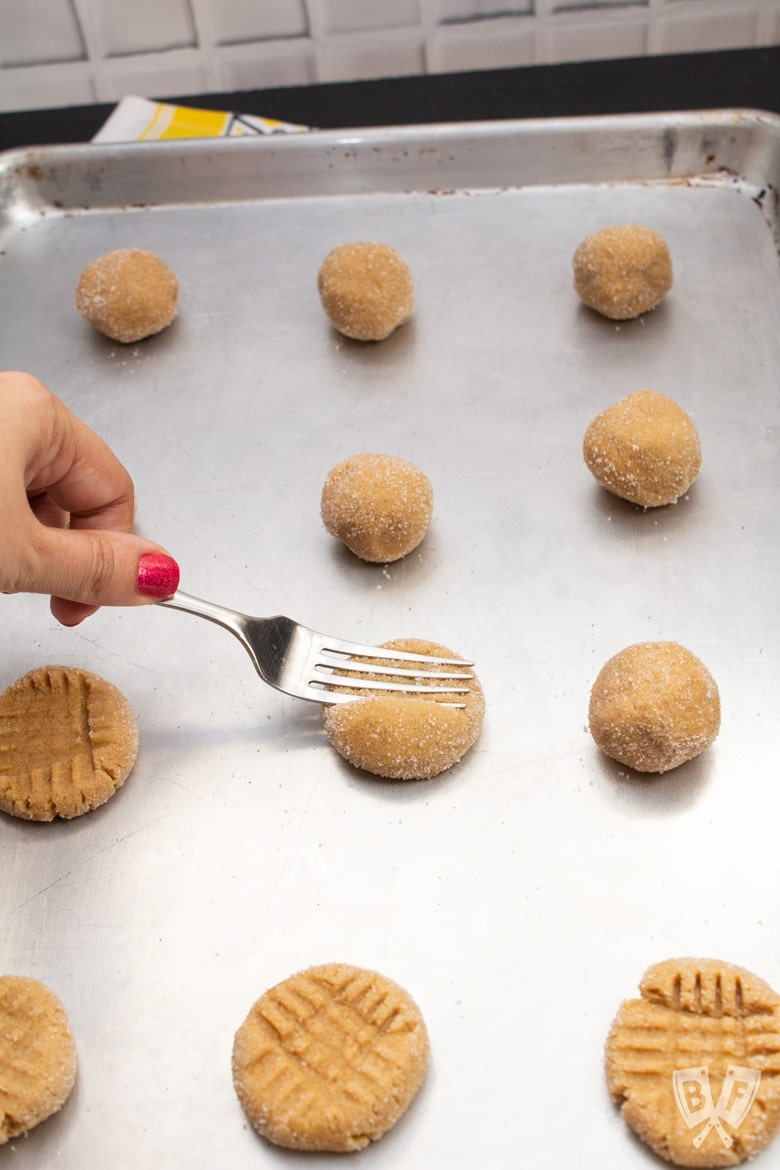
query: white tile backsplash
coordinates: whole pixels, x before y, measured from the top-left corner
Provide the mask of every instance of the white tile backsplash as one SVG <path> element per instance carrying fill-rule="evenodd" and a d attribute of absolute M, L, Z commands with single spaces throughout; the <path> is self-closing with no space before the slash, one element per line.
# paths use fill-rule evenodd
<path fill-rule="evenodd" d="M 534 63 L 536 59 L 536 31 L 524 22 L 517 20 L 497 20 L 489 35 L 475 37 L 471 35 L 471 26 L 444 26 L 433 36 L 428 55 L 429 68 L 431 72 L 452 72 L 521 66 Z"/>
<path fill-rule="evenodd" d="M 42 71 L 34 69 L 0 71 L 0 109 L 53 108 L 93 103 L 97 98 L 93 78 L 81 72 L 67 68 L 48 68 Z"/>
<path fill-rule="evenodd" d="M 780 0 L 129 0 L 0 0 L 0 109 L 21 109 L 116 98 L 131 89 L 153 98 L 185 93 L 279 87 L 330 81 L 517 66 L 544 63 L 780 44 Z"/>
<path fill-rule="evenodd" d="M 317 5 L 320 25 L 325 34 L 340 34 L 382 29 L 392 29 L 407 26 L 420 26 L 422 15 L 419 0 L 397 0 L 393 3 L 372 3 L 365 0 L 310 0 L 310 7 Z"/>
<path fill-rule="evenodd" d="M 590 10 L 619 9 L 635 7 L 649 8 L 651 0 L 554 0 L 553 11 L 557 13 L 574 12 L 586 12 Z"/>
<path fill-rule="evenodd" d="M 196 37 L 192 14 L 188 0 L 168 0 L 162 5 L 159 0 L 133 0 L 132 6 L 125 0 L 101 0 L 97 10 L 97 16 L 107 56 L 115 56 L 168 50 L 173 48 L 196 47 Z"/>
<path fill-rule="evenodd" d="M 659 29 L 658 51 L 672 53 L 735 48 L 756 42 L 758 15 L 749 5 L 743 5 L 741 11 L 736 8 L 726 12 L 680 15 L 668 14 Z"/>
<path fill-rule="evenodd" d="M 226 45 L 263 39 L 306 36 L 308 32 L 308 20 L 304 0 L 201 0 L 209 12 L 209 21 L 217 45 Z"/>
<path fill-rule="evenodd" d="M 322 81 L 336 81 L 349 80 L 359 77 L 365 79 L 424 73 L 425 58 L 422 37 L 409 40 L 394 40 L 386 38 L 380 41 L 369 42 L 357 40 L 351 43 L 335 44 L 324 48 L 319 56 L 319 75 Z"/>
<path fill-rule="evenodd" d="M 271 52 L 251 51 L 251 46 L 241 46 L 241 53 L 236 50 L 221 58 L 217 83 L 214 88 L 225 91 L 274 88 L 289 85 L 307 85 L 318 81 L 315 53 L 306 43 L 299 46 L 274 41 Z"/>
<path fill-rule="evenodd" d="M 556 22 L 546 31 L 546 57 L 548 61 L 564 60 L 575 61 L 641 56 L 648 52 L 648 21 L 633 21 L 597 20 L 587 23 L 581 18 L 579 22 Z"/>
<path fill-rule="evenodd" d="M 86 53 L 77 16 L 70 0 L 0 0 L 0 67 L 21 66 L 77 60 L 85 57 Z"/>
<path fill-rule="evenodd" d="M 437 21 L 442 23 L 497 18 L 508 15 L 534 15 L 534 0 L 435 0 L 435 11 Z"/>
<path fill-rule="evenodd" d="M 196 94 L 208 88 L 208 76 L 203 64 L 196 54 L 171 54 L 179 60 L 159 61 L 153 53 L 140 56 L 112 60 L 96 72 L 95 84 L 98 101 L 115 101 L 128 94 L 138 94 L 162 98 L 184 94 Z"/>

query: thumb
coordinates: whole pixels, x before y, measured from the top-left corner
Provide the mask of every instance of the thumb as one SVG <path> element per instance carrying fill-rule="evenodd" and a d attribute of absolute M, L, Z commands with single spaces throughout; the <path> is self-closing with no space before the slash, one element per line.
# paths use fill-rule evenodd
<path fill-rule="evenodd" d="M 157 545 L 136 535 L 112 530 L 41 528 L 37 532 L 37 562 L 33 591 L 52 594 L 52 613 L 65 625 L 75 625 L 101 605 L 130 606 L 161 600 L 172 595 L 178 586 L 180 573 L 176 561 Z"/>

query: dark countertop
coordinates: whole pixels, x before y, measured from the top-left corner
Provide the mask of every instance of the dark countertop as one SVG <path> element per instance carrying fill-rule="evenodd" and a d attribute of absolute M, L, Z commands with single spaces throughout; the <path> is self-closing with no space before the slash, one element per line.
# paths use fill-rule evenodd
<path fill-rule="evenodd" d="M 780 45 L 765 48 L 663 56 L 410 77 L 166 98 L 184 104 L 256 114 L 321 128 L 648 112 L 718 108 L 751 108 L 780 113 Z M 0 113 L 0 149 L 89 140 L 104 122 L 114 105 L 110 103 L 56 109 Z"/>

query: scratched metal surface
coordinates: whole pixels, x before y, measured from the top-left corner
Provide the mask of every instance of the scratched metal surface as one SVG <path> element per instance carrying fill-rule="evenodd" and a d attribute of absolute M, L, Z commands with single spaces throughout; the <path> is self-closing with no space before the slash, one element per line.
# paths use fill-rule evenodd
<path fill-rule="evenodd" d="M 74 822 L 40 825 L 0 818 L 0 970 L 43 978 L 67 1005 L 81 1060 L 75 1094 L 60 1115 L 0 1151 L 4 1168 L 64 1170 L 336 1165 L 336 1157 L 282 1154 L 247 1127 L 230 1083 L 231 1038 L 257 995 L 298 968 L 333 959 L 377 968 L 411 990 L 426 1015 L 432 1042 L 431 1073 L 406 1118 L 352 1163 L 381 1167 L 531 1166 L 636 1167 L 653 1164 L 612 1107 L 602 1077 L 602 1046 L 615 1011 L 651 962 L 679 954 L 715 956 L 747 966 L 780 988 L 777 760 L 780 756 L 778 574 L 780 299 L 776 214 L 780 132 L 777 119 L 744 113 L 327 133 L 281 142 L 66 148 L 8 155 L 2 163 L 0 249 L 2 365 L 34 371 L 113 446 L 135 476 L 139 527 L 178 556 L 186 590 L 251 613 L 285 612 L 321 629 L 369 641 L 420 634 L 475 657 L 488 702 L 483 737 L 459 766 L 430 783 L 385 783 L 349 769 L 323 741 L 318 710 L 262 687 L 241 647 L 220 629 L 164 608 L 101 612 L 74 633 L 54 624 L 43 597 L 2 598 L 2 685 L 40 664 L 75 663 L 112 679 L 131 700 L 141 732 L 140 760 L 124 788 L 103 808 Z M 599 755 L 585 727 L 590 684 L 606 658 L 634 640 L 678 639 L 706 661 L 721 688 L 722 734 L 706 754 L 663 778 L 642 779 Z M 700 478 L 679 505 L 645 513 L 598 490 L 580 459 L 582 432 L 602 407 L 645 385 L 668 392 L 695 417 L 705 456 Z M 317 514 L 324 475 L 338 459 L 362 449 L 397 452 L 422 466 L 435 484 L 435 520 L 421 549 L 388 568 L 358 563 L 327 536 Z M 376 237 L 403 250 L 415 274 L 419 308 L 413 322 L 380 346 L 346 342 L 328 328 L 314 289 L 319 262 L 337 242 Z M 571 292 L 571 253 L 589 230 L 622 221 L 646 222 L 666 235 L 675 263 L 675 288 L 658 311 L 620 327 L 588 312 Z M 92 257 L 120 245 L 151 247 L 181 279 L 180 316 L 167 333 L 126 348 L 95 335 L 71 307 L 77 275 Z M 780 1168 L 780 1142 L 760 1162 Z"/>

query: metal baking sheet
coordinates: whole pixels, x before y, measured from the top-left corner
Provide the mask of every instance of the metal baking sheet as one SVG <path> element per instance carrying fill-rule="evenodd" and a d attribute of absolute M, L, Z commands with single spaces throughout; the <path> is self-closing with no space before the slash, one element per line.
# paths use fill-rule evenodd
<path fill-rule="evenodd" d="M 229 1074 L 232 1037 L 257 995 L 295 970 L 332 959 L 376 968 L 406 986 L 423 1008 L 433 1045 L 430 1075 L 408 1114 L 381 1142 L 350 1160 L 371 1167 L 641 1167 L 656 1161 L 628 1132 L 605 1089 L 601 1052 L 613 1016 L 651 962 L 677 955 L 715 956 L 748 967 L 780 989 L 780 862 L 777 850 L 780 662 L 780 462 L 778 210 L 780 119 L 751 111 L 328 132 L 286 140 L 37 149 L 5 155 L 0 174 L 1 364 L 35 372 L 113 446 L 136 480 L 139 528 L 179 558 L 186 590 L 250 613 L 286 613 L 320 629 L 367 641 L 419 634 L 475 658 L 488 702 L 483 735 L 460 765 L 429 783 L 388 783 L 350 769 L 323 740 L 319 709 L 264 688 L 239 644 L 217 627 L 160 607 L 102 611 L 74 631 L 57 626 L 42 596 L 2 598 L 2 685 L 43 663 L 77 664 L 112 679 L 128 696 L 140 722 L 141 756 L 126 786 L 100 810 L 70 823 L 37 825 L 0 817 L 0 969 L 44 979 L 66 1003 L 79 1049 L 78 1086 L 63 1112 L 0 1154 L 14 1168 L 205 1170 L 338 1165 L 338 1157 L 282 1153 L 256 1137 L 241 1114 Z M 661 778 L 641 778 L 600 755 L 586 729 L 589 690 L 602 662 L 629 642 L 677 639 L 706 661 L 722 692 L 722 733 L 705 755 Z M 644 512 L 599 490 L 580 458 L 584 428 L 606 404 L 647 385 L 671 395 L 695 417 L 705 458 L 699 479 L 678 505 Z M 418 463 L 435 485 L 435 519 L 420 550 L 389 566 L 361 564 L 326 535 L 319 518 L 321 484 L 333 463 L 360 450 L 390 451 Z M 316 270 L 334 244 L 367 237 L 399 247 L 413 269 L 419 306 L 413 322 L 380 345 L 347 342 L 328 327 L 316 294 Z M 610 323 L 581 306 L 571 288 L 571 255 L 583 236 L 606 223 L 645 222 L 666 236 L 674 260 L 675 286 L 660 309 L 634 322 Z M 73 290 L 82 267 L 99 253 L 124 245 L 154 249 L 181 281 L 180 316 L 167 332 L 137 345 L 118 346 L 92 331 L 73 310 Z M 780 1140 L 760 1162 L 780 1168 Z"/>

